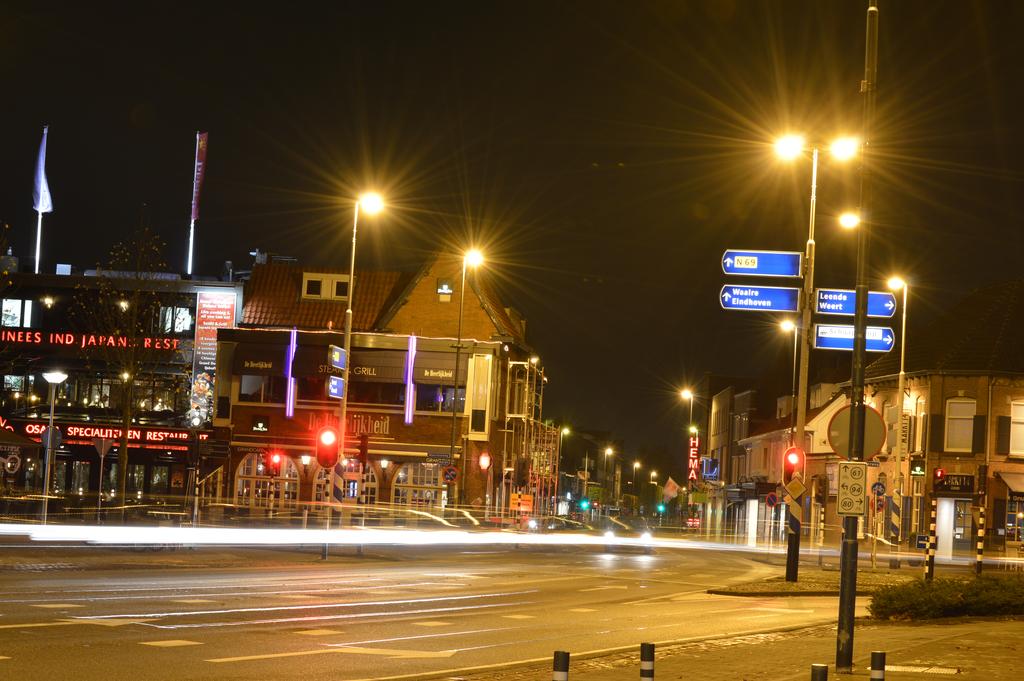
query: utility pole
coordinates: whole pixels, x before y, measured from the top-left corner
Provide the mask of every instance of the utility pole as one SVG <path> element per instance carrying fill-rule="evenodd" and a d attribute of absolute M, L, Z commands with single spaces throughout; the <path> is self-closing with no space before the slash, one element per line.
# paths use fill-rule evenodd
<path fill-rule="evenodd" d="M 868 294 L 867 263 L 870 231 L 872 224 L 871 203 L 871 167 L 873 153 L 872 140 L 876 95 L 878 28 L 878 13 L 877 0 L 869 0 L 867 12 L 865 50 L 865 71 L 860 90 L 863 95 L 863 125 L 860 206 L 860 222 L 857 243 L 854 332 L 851 385 L 850 460 L 862 461 L 864 456 L 864 398 L 867 308 Z M 840 586 L 836 657 L 836 672 L 843 673 L 852 671 L 855 603 L 858 553 L 857 528 L 859 519 L 855 516 L 844 516 L 840 559 Z"/>

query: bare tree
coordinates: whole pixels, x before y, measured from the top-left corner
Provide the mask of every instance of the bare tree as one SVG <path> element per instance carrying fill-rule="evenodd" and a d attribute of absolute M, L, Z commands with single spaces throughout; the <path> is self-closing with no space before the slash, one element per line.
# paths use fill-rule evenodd
<path fill-rule="evenodd" d="M 80 349 L 89 369 L 120 381 L 119 415 L 121 428 L 118 456 L 117 494 L 121 502 L 123 518 L 127 487 L 129 435 L 138 409 L 134 389 L 137 380 L 178 359 L 182 350 L 161 336 L 161 313 L 173 297 L 163 257 L 164 242 L 148 228 L 143 227 L 113 247 L 108 262 L 97 267 L 96 278 L 78 287 L 72 309 L 72 321 L 80 332 L 91 334 Z M 180 390 L 184 390 L 185 380 L 176 382 Z"/>

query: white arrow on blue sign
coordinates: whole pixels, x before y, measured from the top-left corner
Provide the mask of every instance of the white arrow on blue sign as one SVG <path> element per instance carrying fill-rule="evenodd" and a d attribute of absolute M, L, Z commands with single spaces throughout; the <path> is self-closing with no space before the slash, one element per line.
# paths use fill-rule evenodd
<path fill-rule="evenodd" d="M 797 312 L 799 307 L 799 297 L 800 289 L 789 287 L 727 285 L 722 287 L 720 294 L 720 304 L 724 309 L 733 310 L 787 312 Z"/>
<path fill-rule="evenodd" d="M 827 289 L 823 288 L 816 291 L 815 306 L 815 311 L 820 314 L 825 314 L 847 316 L 855 316 L 856 291 L 843 289 Z M 893 293 L 887 292 L 869 291 L 867 313 L 868 317 L 881 318 L 892 318 L 896 308 L 896 299 Z"/>
<path fill-rule="evenodd" d="M 790 252 L 730 249 L 725 251 L 722 261 L 722 267 L 725 274 L 755 276 L 801 277 L 801 264 L 802 254 L 798 252 Z"/>
<path fill-rule="evenodd" d="M 854 325 L 847 325 L 815 324 L 815 330 L 814 345 L 816 349 L 824 349 L 852 351 L 854 342 Z M 887 352 L 892 349 L 895 338 L 892 328 L 868 326 L 866 330 L 866 350 L 870 352 Z"/>

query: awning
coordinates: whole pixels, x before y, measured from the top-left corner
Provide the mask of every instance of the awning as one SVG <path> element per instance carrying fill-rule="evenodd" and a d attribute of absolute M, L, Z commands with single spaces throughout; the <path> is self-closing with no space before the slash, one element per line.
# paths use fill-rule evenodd
<path fill-rule="evenodd" d="M 455 353 L 431 352 L 416 352 L 413 380 L 417 383 L 429 385 L 452 385 L 454 381 Z M 459 384 L 465 386 L 466 382 L 469 353 L 461 353 L 459 364 Z"/>
<path fill-rule="evenodd" d="M 391 350 L 358 350 L 352 352 L 352 362 L 350 370 L 351 381 L 398 383 L 404 383 L 407 352 Z"/>
<path fill-rule="evenodd" d="M 1024 473 L 1016 473 L 999 471 L 997 474 L 1004 482 L 1010 490 L 1011 494 L 1019 496 L 1024 496 Z"/>
<path fill-rule="evenodd" d="M 286 371 L 287 346 L 258 344 L 244 345 L 240 344 L 234 351 L 232 369 L 235 374 L 260 375 L 275 375 L 284 376 Z M 327 346 L 297 346 L 293 369 L 293 376 L 302 377 L 336 374 L 340 375 L 342 371 L 334 368 L 329 364 Z"/>

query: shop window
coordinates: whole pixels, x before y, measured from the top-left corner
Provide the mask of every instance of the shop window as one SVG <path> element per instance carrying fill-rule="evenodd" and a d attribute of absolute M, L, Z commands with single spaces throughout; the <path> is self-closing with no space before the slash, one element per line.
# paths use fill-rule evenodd
<path fill-rule="evenodd" d="M 400 383 L 383 383 L 359 381 L 353 381 L 350 386 L 349 402 L 358 404 L 371 405 L 384 405 L 388 406 L 403 405 L 405 396 L 405 385 Z"/>
<path fill-rule="evenodd" d="M 23 301 L 19 299 L 3 299 L 2 304 L 2 319 L 0 322 L 5 327 L 20 327 L 22 320 L 22 305 Z"/>
<path fill-rule="evenodd" d="M 192 310 L 188 307 L 162 307 L 160 311 L 161 330 L 167 334 L 179 334 L 191 331 L 193 324 L 193 315 Z"/>
<path fill-rule="evenodd" d="M 129 464 L 128 468 L 127 485 L 126 487 L 128 492 L 142 492 L 144 488 L 145 478 L 145 464 Z"/>
<path fill-rule="evenodd" d="M 51 482 L 51 493 L 56 494 L 62 494 L 66 488 L 68 469 L 68 465 L 66 461 L 58 461 L 54 464 Z"/>
<path fill-rule="evenodd" d="M 240 378 L 239 400 L 243 402 L 262 402 L 262 390 L 265 376 L 249 375 L 242 375 Z"/>
<path fill-rule="evenodd" d="M 236 490 L 235 495 L 236 503 L 240 506 L 254 508 L 294 508 L 298 493 L 298 470 L 290 456 L 285 458 L 280 477 L 272 478 L 265 476 L 260 456 L 256 454 L 250 454 L 243 460 L 238 469 L 235 484 Z"/>
<path fill-rule="evenodd" d="M 326 400 L 326 379 L 319 377 L 300 377 L 296 379 L 297 387 L 297 399 L 301 400 L 316 401 L 321 401 Z"/>
<path fill-rule="evenodd" d="M 973 429 L 973 422 L 976 411 L 976 403 L 974 399 L 958 398 L 947 400 L 946 407 L 945 440 L 944 451 L 971 452 Z"/>
<path fill-rule="evenodd" d="M 149 492 L 155 494 L 166 494 L 169 487 L 169 466 L 165 465 L 155 465 L 151 467 Z"/>
<path fill-rule="evenodd" d="M 1010 499 L 1006 505 L 1007 509 L 1005 529 L 1006 533 L 1006 541 L 1011 542 L 1021 542 L 1024 535 L 1024 505 L 1024 501 Z"/>
<path fill-rule="evenodd" d="M 3 386 L 5 391 L 14 392 L 24 392 L 24 377 L 22 376 L 4 375 L 4 384 Z"/>
<path fill-rule="evenodd" d="M 90 463 L 86 461 L 73 461 L 71 469 L 72 476 L 70 489 L 71 493 L 81 495 L 90 491 Z"/>
<path fill-rule="evenodd" d="M 1011 405 L 1010 444 L 1010 449 L 1009 453 L 1015 455 L 1024 455 L 1024 401 L 1014 401 Z"/>
<path fill-rule="evenodd" d="M 452 408 L 452 400 L 456 393 L 455 389 L 451 386 L 447 386 L 423 384 L 416 384 L 416 411 L 451 412 Z M 457 390 L 458 410 L 460 414 L 465 407 L 465 390 L 461 388 Z"/>

